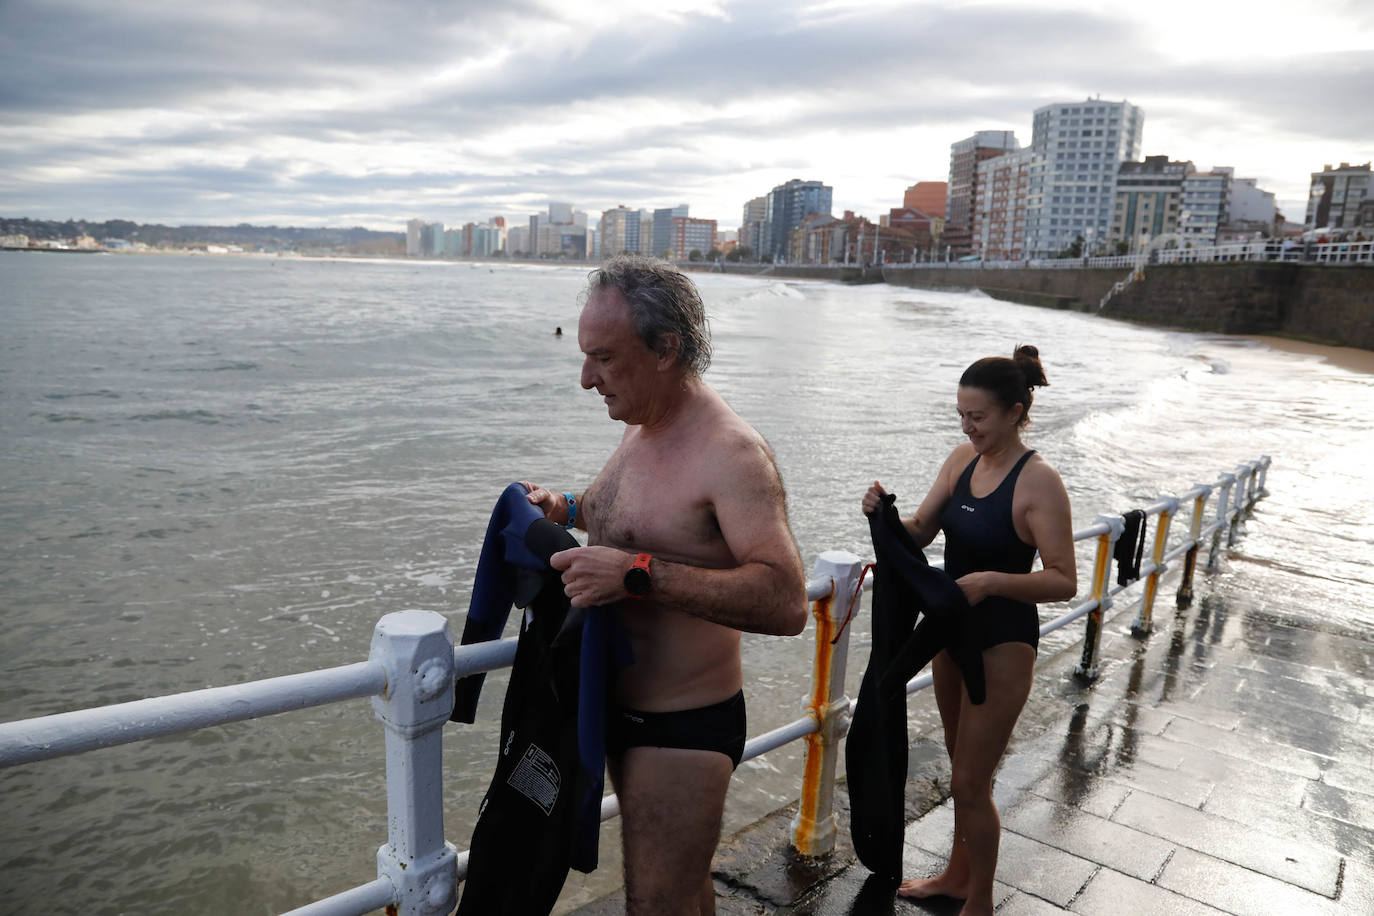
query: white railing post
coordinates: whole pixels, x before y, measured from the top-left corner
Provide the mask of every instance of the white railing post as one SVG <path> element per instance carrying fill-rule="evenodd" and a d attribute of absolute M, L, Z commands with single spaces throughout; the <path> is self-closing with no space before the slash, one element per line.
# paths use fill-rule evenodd
<path fill-rule="evenodd" d="M 1105 613 L 1113 604 L 1108 588 L 1114 547 L 1124 530 L 1124 520 L 1119 516 L 1098 516 L 1094 521 L 1094 526 L 1105 524 L 1109 530 L 1098 536 L 1091 599 L 1096 605 L 1087 613 L 1084 643 L 1080 662 L 1075 669 L 1075 674 L 1086 680 L 1094 680 L 1098 675 L 1098 659 L 1103 618 Z"/>
<path fill-rule="evenodd" d="M 1259 460 L 1259 470 L 1258 491 L 1256 495 L 1256 500 L 1268 495 L 1267 486 L 1267 472 L 1271 463 L 1271 456 L 1263 455 Z"/>
<path fill-rule="evenodd" d="M 1136 617 L 1132 625 L 1132 633 L 1137 636 L 1143 636 L 1152 630 L 1152 610 L 1158 587 L 1159 579 L 1168 570 L 1163 558 L 1166 551 L 1166 543 L 1171 522 L 1179 509 L 1179 499 L 1172 497 L 1162 497 L 1165 504 L 1157 521 L 1152 557 L 1152 568 L 1146 578 Z"/>
<path fill-rule="evenodd" d="M 1218 479 L 1219 492 L 1217 505 L 1216 518 L 1206 569 L 1211 570 L 1216 570 L 1219 564 L 1222 530 L 1228 526 L 1228 514 L 1230 503 L 1231 490 L 1235 480 L 1234 474 L 1222 474 Z"/>
<path fill-rule="evenodd" d="M 444 840 L 443 819 L 441 735 L 453 707 L 454 649 L 446 618 L 432 611 L 409 610 L 386 615 L 375 627 L 369 658 L 383 663 L 387 673 L 386 690 L 371 700 L 375 713 L 385 726 L 388 817 L 388 842 L 377 850 L 378 875 L 392 880 L 401 915 L 424 916 L 448 913 L 456 904 L 456 848 Z"/>
<path fill-rule="evenodd" d="M 817 731 L 806 736 L 804 776 L 798 812 L 791 825 L 794 847 L 805 856 L 821 856 L 833 851 L 836 839 L 836 822 L 833 807 L 835 773 L 840 743 L 848 730 L 850 700 L 844 694 L 850 627 L 845 624 L 851 608 L 858 600 L 864 563 L 858 556 L 842 551 L 827 551 L 818 556 L 812 579 L 834 583 L 827 594 L 812 601 L 812 613 L 816 620 L 816 643 L 813 667 L 813 691 L 805 709 L 817 722 Z"/>
<path fill-rule="evenodd" d="M 1235 472 L 1237 487 L 1232 499 L 1232 510 L 1230 514 L 1230 526 L 1226 546 L 1231 547 L 1246 534 L 1245 520 L 1253 501 L 1256 465 L 1252 463 L 1244 463 L 1237 466 Z"/>

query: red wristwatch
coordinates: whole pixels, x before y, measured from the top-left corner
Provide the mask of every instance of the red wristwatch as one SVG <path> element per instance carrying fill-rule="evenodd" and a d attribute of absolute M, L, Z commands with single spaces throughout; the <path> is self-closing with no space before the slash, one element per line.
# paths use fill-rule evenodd
<path fill-rule="evenodd" d="M 624 587 L 628 596 L 632 598 L 644 598 L 650 593 L 652 582 L 650 571 L 651 554 L 641 553 L 636 556 L 634 564 L 626 573 L 624 579 Z"/>

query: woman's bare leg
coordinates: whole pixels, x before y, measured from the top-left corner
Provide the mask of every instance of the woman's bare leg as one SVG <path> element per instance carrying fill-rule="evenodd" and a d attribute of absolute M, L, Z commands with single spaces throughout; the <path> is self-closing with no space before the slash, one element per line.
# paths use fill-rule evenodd
<path fill-rule="evenodd" d="M 967 863 L 966 904 L 961 912 L 967 916 L 993 913 L 993 886 L 1000 840 L 1000 820 L 993 798 L 993 776 L 1032 686 L 1035 652 L 1028 644 L 1012 642 L 994 646 L 984 652 L 988 699 L 983 705 L 973 706 L 965 696 L 961 708 L 952 769 L 951 788 L 954 799 L 958 835 L 956 846 L 962 845 Z"/>
<path fill-rule="evenodd" d="M 961 708 L 967 697 L 960 670 L 945 651 L 941 651 L 932 662 L 933 687 L 943 727 L 947 753 L 953 762 L 959 727 Z M 968 879 L 968 861 L 958 824 L 958 813 L 956 808 L 956 824 L 950 853 L 946 867 L 941 873 L 933 877 L 908 879 L 899 884 L 898 895 L 913 898 L 936 896 L 948 896 L 965 899 Z"/>

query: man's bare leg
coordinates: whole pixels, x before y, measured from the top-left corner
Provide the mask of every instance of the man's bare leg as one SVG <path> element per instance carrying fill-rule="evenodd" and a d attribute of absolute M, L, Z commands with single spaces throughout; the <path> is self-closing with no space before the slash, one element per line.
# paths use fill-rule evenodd
<path fill-rule="evenodd" d="M 719 840 L 724 803 L 733 770 L 730 758 L 717 752 L 671 748 L 630 747 L 610 770 L 621 805 L 627 909 L 627 916 L 653 916 L 675 914 L 686 916 L 711 916 L 715 911 L 710 865 Z"/>

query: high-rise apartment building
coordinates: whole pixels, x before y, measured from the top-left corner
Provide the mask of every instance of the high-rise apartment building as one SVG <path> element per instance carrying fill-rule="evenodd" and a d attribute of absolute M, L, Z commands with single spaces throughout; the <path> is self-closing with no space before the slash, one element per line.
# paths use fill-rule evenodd
<path fill-rule="evenodd" d="M 625 252 L 638 253 L 640 249 L 640 212 L 621 206 L 603 212 L 600 225 L 599 246 L 602 257 L 608 258 Z"/>
<path fill-rule="evenodd" d="M 1352 165 L 1343 162 L 1335 170 L 1328 164 L 1319 172 L 1311 173 L 1311 184 L 1305 225 L 1310 229 L 1325 228 L 1349 228 L 1359 225 L 1361 205 L 1364 200 L 1374 196 L 1374 184 L 1371 180 L 1371 163 Z"/>
<path fill-rule="evenodd" d="M 541 230 L 548 225 L 549 221 L 547 214 L 536 214 L 531 215 L 528 220 L 527 252 L 532 257 L 538 257 L 543 253 L 540 248 L 541 240 Z"/>
<path fill-rule="evenodd" d="M 574 223 L 574 213 L 572 204 L 564 202 L 549 202 L 547 210 L 548 222 L 558 224 L 570 224 Z"/>
<path fill-rule="evenodd" d="M 1217 167 L 1207 172 L 1195 172 L 1185 177 L 1182 190 L 1179 232 L 1183 237 L 1185 245 L 1216 245 L 1220 228 L 1229 221 L 1230 213 L 1231 182 L 1234 170 L 1229 167 Z"/>
<path fill-rule="evenodd" d="M 653 216 L 652 247 L 651 252 L 654 256 L 663 256 L 665 252 L 673 249 L 674 237 L 674 218 L 688 218 L 689 206 L 684 203 L 675 207 L 654 209 Z"/>
<path fill-rule="evenodd" d="M 420 256 L 425 257 L 438 257 L 444 255 L 444 227 L 442 223 L 425 223 L 420 232 Z"/>
<path fill-rule="evenodd" d="M 1025 257 L 1026 212 L 1034 154 L 1031 149 L 1021 149 L 979 161 L 976 174 L 970 243 L 971 253 L 985 260 L 1019 260 Z M 953 246 L 949 244 L 947 254 L 952 257 L 957 253 Z"/>
<path fill-rule="evenodd" d="M 654 228 L 653 211 L 648 209 L 641 209 L 638 211 L 639 239 L 637 253 L 644 256 L 653 256 L 655 253 L 653 249 L 653 232 Z"/>
<path fill-rule="evenodd" d="M 422 252 L 421 235 L 426 224 L 424 220 L 418 219 L 412 219 L 407 222 L 406 243 L 406 253 L 408 257 L 420 257 Z"/>
<path fill-rule="evenodd" d="M 905 190 L 902 207 L 915 209 L 930 217 L 943 219 L 946 215 L 948 183 L 941 181 L 920 181 Z"/>
<path fill-rule="evenodd" d="M 474 257 L 490 257 L 503 249 L 505 245 L 506 229 L 502 226 L 497 226 L 490 223 L 474 224 L 471 234 L 471 244 L 470 255 Z"/>
<path fill-rule="evenodd" d="M 1168 156 L 1147 156 L 1143 161 L 1125 161 L 1119 167 L 1116 180 L 1110 241 L 1114 244 L 1124 242 L 1132 252 L 1159 236 L 1180 231 L 1180 218 L 1185 180 L 1196 171 L 1191 161 L 1171 161 Z"/>
<path fill-rule="evenodd" d="M 773 188 L 766 198 L 764 237 L 767 245 L 762 252 L 776 259 L 787 257 L 791 234 L 807 216 L 815 214 L 830 216 L 834 189 L 816 180 L 805 181 L 793 179 Z"/>
<path fill-rule="evenodd" d="M 446 229 L 443 234 L 444 236 L 444 255 L 447 257 L 460 257 L 464 255 L 463 246 L 463 229 Z"/>
<path fill-rule="evenodd" d="M 978 172 L 981 163 L 1004 155 L 1020 148 L 1013 131 L 985 130 L 951 144 L 950 169 L 946 190 L 945 221 L 941 244 L 949 248 L 950 256 L 959 257 L 968 254 L 972 248 L 974 207 Z"/>
<path fill-rule="evenodd" d="M 668 247 L 675 259 L 688 259 L 694 250 L 703 256 L 715 247 L 716 235 L 716 220 L 685 217 L 675 217 L 671 220 L 672 238 Z"/>
<path fill-rule="evenodd" d="M 1027 205 L 1026 247 L 1029 257 L 1053 256 L 1071 246 L 1080 237 L 1089 251 L 1107 247 L 1111 230 L 1116 176 L 1122 162 L 1139 159 L 1144 119 L 1144 111 L 1126 101 L 1112 102 L 1089 98 L 1078 102 L 1054 103 L 1034 111 L 1031 148 L 1034 154 Z"/>
<path fill-rule="evenodd" d="M 764 251 L 768 239 L 765 233 L 767 220 L 767 196 L 761 196 L 752 199 L 744 204 L 738 238 L 738 246 L 749 248 L 755 258 Z"/>

